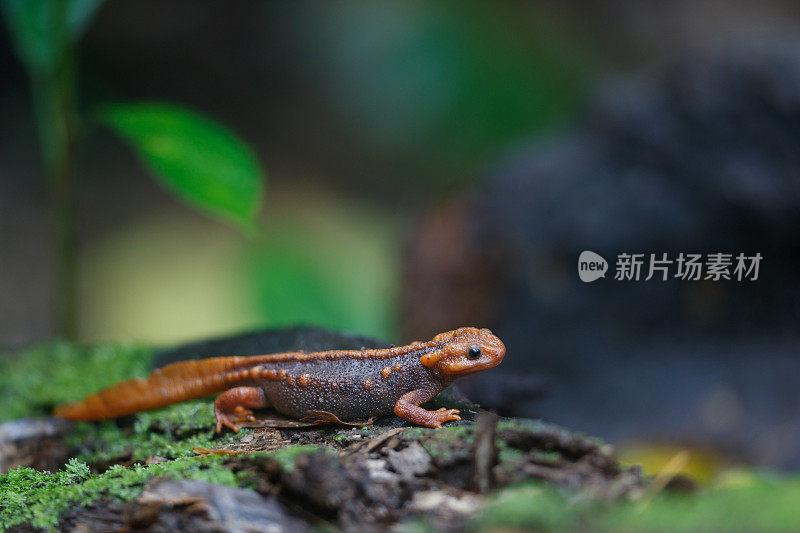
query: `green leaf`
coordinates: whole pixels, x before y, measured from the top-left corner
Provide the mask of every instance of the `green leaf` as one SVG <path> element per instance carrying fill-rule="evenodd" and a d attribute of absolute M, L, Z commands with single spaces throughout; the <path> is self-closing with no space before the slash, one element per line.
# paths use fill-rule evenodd
<path fill-rule="evenodd" d="M 75 43 L 82 35 L 96 12 L 105 0 L 4 0 L 0 3 L 6 23 L 15 45 L 18 56 L 29 71 L 36 75 L 50 74 L 56 69 L 64 57 L 67 47 Z"/>
<path fill-rule="evenodd" d="M 135 104 L 117 104 L 105 107 L 100 114 L 101 120 L 129 143 L 135 149 L 145 165 L 162 185 L 188 203 L 217 216 L 231 220 L 246 228 L 251 228 L 260 205 L 264 179 L 264 173 L 253 150 L 232 132 L 220 124 L 189 110 L 167 103 L 139 103 Z"/>

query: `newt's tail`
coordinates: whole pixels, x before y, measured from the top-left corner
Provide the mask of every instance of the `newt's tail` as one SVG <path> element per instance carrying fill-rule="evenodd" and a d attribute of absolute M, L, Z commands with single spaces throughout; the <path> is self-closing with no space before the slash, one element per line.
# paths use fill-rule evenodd
<path fill-rule="evenodd" d="M 251 357 L 222 357 L 193 361 L 184 361 L 171 364 L 156 370 L 146 379 L 137 378 L 122 382 L 91 395 L 78 402 L 57 406 L 54 413 L 58 416 L 73 420 L 94 420 L 118 417 L 136 412 L 154 409 L 186 400 L 207 396 L 247 382 L 251 380 L 250 369 L 268 360 L 269 356 L 255 356 Z"/>

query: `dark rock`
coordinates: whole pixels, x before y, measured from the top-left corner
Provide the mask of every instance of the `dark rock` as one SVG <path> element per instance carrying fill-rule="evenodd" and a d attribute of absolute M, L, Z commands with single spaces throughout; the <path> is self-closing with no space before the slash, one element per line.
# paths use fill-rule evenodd
<path fill-rule="evenodd" d="M 77 506 L 63 513 L 60 518 L 59 531 L 78 532 L 111 531 L 123 530 L 129 522 L 128 514 L 132 508 L 130 504 L 113 501 L 107 498 L 102 498 L 87 506 Z M 23 531 L 29 530 L 23 527 L 16 530 Z M 145 525 L 140 522 L 136 525 Z M 148 520 L 143 516 L 144 521 Z"/>
<path fill-rule="evenodd" d="M 340 461 L 336 458 L 323 453 L 315 453 L 297 457 L 296 466 L 284 479 L 287 489 L 303 497 L 310 504 L 324 513 L 334 513 L 347 502 L 355 498 L 357 490 L 354 480 L 349 477 Z"/>
<path fill-rule="evenodd" d="M 431 457 L 420 444 L 414 442 L 401 451 L 397 451 L 387 448 L 385 452 L 387 457 L 388 463 L 392 470 L 397 473 L 402 477 L 422 476 L 426 474 L 430 471 L 432 464 Z"/>
<path fill-rule="evenodd" d="M 458 531 L 475 512 L 483 498 L 474 488 L 474 472 L 481 472 L 488 478 L 481 483 L 482 489 L 495 488 L 530 479 L 540 479 L 592 498 L 608 500 L 639 497 L 647 483 L 638 470 L 622 468 L 612 457 L 608 446 L 548 424 L 505 420 L 500 422 L 488 415 L 488 425 L 464 424 L 438 430 L 406 428 L 392 429 L 364 441 L 354 443 L 337 456 L 321 452 L 298 456 L 293 469 L 274 482 L 283 487 L 282 496 L 312 514 L 336 521 L 345 531 L 366 531 L 388 527 L 398 522 L 422 517 L 440 531 Z M 483 437 L 492 433 L 493 423 L 498 423 L 497 436 L 489 441 Z M 505 454 L 496 454 L 494 443 L 501 443 Z M 245 456 L 237 459 L 241 467 L 249 461 Z"/>
<path fill-rule="evenodd" d="M 196 480 L 156 480 L 147 486 L 137 502 L 138 507 L 128 515 L 136 519 L 132 525 L 146 525 L 149 531 L 220 531 L 243 532 L 253 531 L 302 532 L 311 530 L 302 520 L 289 516 L 283 505 L 273 498 L 267 498 L 252 490 L 222 486 Z"/>
<path fill-rule="evenodd" d="M 56 470 L 68 459 L 69 451 L 65 445 L 63 438 L 72 427 L 70 423 L 64 420 L 53 418 L 28 418 L 0 423 L 0 474 L 7 472 L 11 468 L 18 466 L 26 466 L 41 470 Z"/>
<path fill-rule="evenodd" d="M 233 488 L 194 480 L 175 480 L 155 479 L 147 485 L 138 500 L 126 503 L 117 502 L 107 498 L 102 498 L 87 506 L 77 506 L 61 515 L 59 526 L 60 531 L 102 531 L 141 530 L 153 532 L 194 531 L 204 533 L 266 531 L 278 533 L 289 533 L 310 531 L 310 527 L 302 520 L 290 515 L 282 504 L 272 497 L 265 497 L 250 489 Z M 25 531 L 24 527 L 15 530 Z"/>

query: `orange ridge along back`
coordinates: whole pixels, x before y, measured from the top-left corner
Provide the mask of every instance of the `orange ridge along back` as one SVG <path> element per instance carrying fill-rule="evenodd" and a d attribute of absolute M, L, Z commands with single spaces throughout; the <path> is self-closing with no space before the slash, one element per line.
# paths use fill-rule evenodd
<path fill-rule="evenodd" d="M 222 357 L 199 360 L 177 362 L 156 370 L 146 379 L 136 378 L 118 383 L 111 387 L 100 391 L 87 397 L 81 401 L 56 407 L 55 415 L 72 420 L 93 420 L 113 418 L 141 411 L 150 410 L 191 399 L 199 398 L 226 390 L 235 382 L 247 381 L 249 373 L 245 370 L 269 361 L 275 355 L 246 357 Z"/>

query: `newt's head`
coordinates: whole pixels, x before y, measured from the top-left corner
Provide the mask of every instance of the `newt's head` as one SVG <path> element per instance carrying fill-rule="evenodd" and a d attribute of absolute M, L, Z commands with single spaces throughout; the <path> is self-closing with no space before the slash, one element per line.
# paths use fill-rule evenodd
<path fill-rule="evenodd" d="M 481 329 L 470 327 L 465 327 L 437 335 L 431 342 L 441 347 L 422 356 L 420 360 L 424 366 L 437 369 L 445 376 L 454 378 L 464 376 L 497 366 L 503 359 L 505 352 L 505 345 L 487 329 Z"/>

